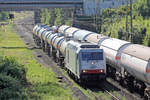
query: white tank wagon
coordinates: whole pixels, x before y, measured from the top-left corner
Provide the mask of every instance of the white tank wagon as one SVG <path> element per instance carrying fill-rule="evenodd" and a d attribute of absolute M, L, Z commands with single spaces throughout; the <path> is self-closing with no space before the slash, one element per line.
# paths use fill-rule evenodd
<path fill-rule="evenodd" d="M 45 50 L 46 43 L 43 38 L 45 34 L 49 31 L 52 31 L 52 28 L 51 28 L 46 25 L 44 26 L 39 28 L 39 31 L 37 31 L 37 35 L 40 39 L 41 41 L 41 45 L 43 49 L 44 53 L 46 49 Z"/>
<path fill-rule="evenodd" d="M 42 26 L 43 27 L 46 25 L 44 24 L 37 24 L 33 29 L 33 38 L 35 42 L 39 47 L 41 43 L 41 41 L 40 39 L 37 35 L 37 34 L 40 30 Z"/>
<path fill-rule="evenodd" d="M 59 26 L 57 30 L 58 30 L 58 33 L 65 33 L 65 30 L 71 27 L 66 25 L 62 25 L 60 26 Z"/>
<path fill-rule="evenodd" d="M 42 39 L 45 41 L 47 41 L 48 37 L 50 37 L 48 36 L 54 33 L 52 31 L 48 31 L 46 32 L 42 35 Z"/>
<path fill-rule="evenodd" d="M 60 45 L 59 49 L 62 55 L 65 57 L 66 53 L 65 50 L 66 52 L 66 47 L 68 43 L 66 40 L 67 39 L 63 40 L 61 44 Z"/>
<path fill-rule="evenodd" d="M 52 28 L 51 28 L 47 26 L 45 27 L 41 27 L 39 31 L 37 32 L 37 36 L 41 38 L 42 38 L 42 35 L 46 33 L 44 32 L 51 31 L 52 31 Z"/>
<path fill-rule="evenodd" d="M 99 45 L 100 43 L 106 39 L 110 38 L 101 34 L 90 34 L 84 39 L 87 41 L 91 43 L 94 43 L 95 45 L 95 43 Z"/>
<path fill-rule="evenodd" d="M 38 30 L 42 27 L 47 26 L 44 24 L 37 24 L 33 29 L 33 34 L 35 34 L 36 35 Z"/>
<path fill-rule="evenodd" d="M 78 28 L 72 27 L 66 25 L 62 25 L 58 27 L 58 32 L 62 33 L 66 36 L 73 36 L 74 38 L 74 39 L 83 41 L 87 41 L 96 44 L 94 43 L 98 43 L 101 39 L 102 42 L 102 38 L 105 39 L 106 38 L 110 38 L 106 36 L 103 36 L 105 35 L 95 33 L 90 31 L 84 30 Z"/>
<path fill-rule="evenodd" d="M 41 40 L 42 36 L 42 35 L 44 32 L 52 30 L 53 29 L 44 24 L 37 24 L 33 29 L 33 34 L 34 32 L 33 37 L 34 39 L 36 44 L 40 45 L 41 42 L 42 44 L 43 45 L 44 45 L 42 39 Z"/>
<path fill-rule="evenodd" d="M 99 44 L 101 49 L 104 49 L 104 51 L 106 55 L 107 63 L 110 65 L 112 65 L 112 67 L 120 67 L 121 66 L 116 66 L 117 64 L 117 60 L 115 59 L 118 59 L 117 56 L 118 51 L 122 46 L 128 44 L 132 44 L 129 42 L 125 41 L 112 38 L 107 38 L 100 43 L 98 41 L 98 45 Z M 120 68 L 116 68 L 118 69 Z"/>
<path fill-rule="evenodd" d="M 65 53 L 60 51 L 60 47 L 63 41 L 64 41 L 64 37 L 59 35 L 55 38 L 55 39 L 53 43 L 52 43 L 54 48 L 56 49 L 56 58 L 55 58 L 57 63 L 60 63 L 58 64 L 64 66 L 64 62 L 65 54 L 62 53 Z M 65 48 L 66 48 L 66 47 L 65 46 Z"/>
<path fill-rule="evenodd" d="M 50 34 L 48 38 L 47 41 L 51 46 L 52 44 L 52 40 L 58 35 L 56 34 L 51 34 L 51 36 Z"/>
<path fill-rule="evenodd" d="M 58 27 L 58 32 L 61 33 L 62 33 L 66 36 L 72 36 L 73 33 L 79 30 L 82 30 L 77 28 L 64 25 L 60 25 L 62 26 Z"/>
<path fill-rule="evenodd" d="M 33 32 L 36 36 L 37 35 L 39 34 L 39 31 L 44 30 L 42 29 L 49 30 L 50 27 L 46 26 L 48 25 L 43 24 L 39 24 L 34 27 Z"/>
<path fill-rule="evenodd" d="M 53 42 L 53 46 L 58 49 L 60 48 L 60 43 L 65 39 L 63 38 L 65 37 L 61 36 L 58 35 Z"/>
<path fill-rule="evenodd" d="M 50 35 L 54 33 L 52 31 L 48 31 L 46 32 L 42 35 L 42 38 L 45 44 L 45 45 L 44 49 L 46 49 L 42 51 L 45 51 L 48 55 L 49 57 L 50 55 L 50 51 L 51 47 L 48 43 L 47 40 Z"/>
<path fill-rule="evenodd" d="M 127 73 L 128 73 L 133 77 L 131 78 L 130 79 L 130 83 L 131 83 L 134 85 L 128 84 L 131 85 L 133 89 L 134 88 L 136 89 L 143 94 L 143 92 L 145 92 L 145 96 L 149 98 L 150 92 L 150 48 L 148 47 L 147 47 L 140 45 L 136 44 L 133 44 L 129 45 L 120 49 L 120 54 L 118 53 L 119 54 L 118 57 L 118 65 L 119 63 L 122 67 L 123 66 Z M 122 74 L 125 76 L 126 76 L 126 73 Z"/>
<path fill-rule="evenodd" d="M 84 30 L 80 30 L 75 32 L 72 34 L 72 35 L 75 40 L 78 40 L 85 41 L 85 39 L 88 35 L 92 34 L 96 34 L 96 33 L 89 31 Z"/>
<path fill-rule="evenodd" d="M 42 37 L 41 37 L 45 44 L 45 47 L 43 47 L 45 50 L 44 51 L 47 52 L 50 57 L 52 55 L 52 53 L 50 54 L 50 52 L 53 52 L 53 53 L 56 52 L 56 49 L 54 49 L 54 48 L 57 48 L 57 42 L 59 43 L 60 41 L 59 41 L 60 38 L 64 38 L 62 37 L 62 34 L 54 33 L 53 31 L 49 31 L 49 30 L 47 31 L 42 34 Z M 53 47 L 55 47 L 53 48 Z M 53 29 L 53 28 L 52 28 Z"/>
<path fill-rule="evenodd" d="M 73 33 L 78 31 L 81 30 L 81 29 L 73 27 L 69 27 L 71 28 L 66 29 L 64 32 L 66 36 L 72 36 Z M 70 35 L 70 33 L 71 33 L 71 34 Z"/>

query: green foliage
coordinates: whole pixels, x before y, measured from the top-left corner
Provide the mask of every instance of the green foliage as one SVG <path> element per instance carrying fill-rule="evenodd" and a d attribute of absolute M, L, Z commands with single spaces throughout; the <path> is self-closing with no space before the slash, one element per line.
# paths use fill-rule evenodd
<path fill-rule="evenodd" d="M 128 28 L 129 32 L 126 32 L 126 6 L 123 6 L 119 8 L 110 9 L 110 8 L 103 10 L 101 14 L 102 18 L 101 16 L 102 21 L 101 26 L 101 33 L 102 33 L 106 35 L 110 36 L 114 38 L 117 38 L 129 41 L 131 41 L 134 43 L 141 44 L 148 46 L 149 46 L 149 40 L 150 28 L 149 30 L 150 24 L 149 26 L 150 20 L 150 0 L 138 0 L 137 2 L 133 4 L 133 32 L 133 36 L 132 41 L 131 38 L 131 34 L 130 27 L 128 24 L 129 30 Z M 130 17 L 127 18 L 130 20 Z"/>
<path fill-rule="evenodd" d="M 3 57 L 2 59 L 1 57 L 0 64 L 0 73 L 2 73 L 10 76 L 14 78 L 16 78 L 21 81 L 25 82 L 26 80 L 26 72 L 23 66 L 23 65 L 20 64 L 16 61 L 17 60 L 12 57 Z"/>
<path fill-rule="evenodd" d="M 22 65 L 21 65 L 16 61 L 17 60 L 11 57 L 6 57 L 0 56 L 0 99 L 2 100 L 6 100 L 13 99 L 17 100 L 21 99 L 22 100 L 26 100 L 28 97 L 25 90 L 25 86 L 22 84 L 26 83 L 26 76 L 25 76 L 26 74 L 24 69 Z"/>
<path fill-rule="evenodd" d="M 141 15 L 145 18 L 145 17 L 149 17 L 150 15 L 150 1 L 148 0 L 138 0 L 138 2 L 134 5 L 134 9 Z"/>
<path fill-rule="evenodd" d="M 45 24 L 49 25 L 50 24 L 51 14 L 52 14 L 51 10 L 47 9 L 45 9 L 46 19 L 45 20 Z"/>
<path fill-rule="evenodd" d="M 55 12 L 56 18 L 54 24 L 55 25 L 61 25 L 62 23 L 62 16 L 61 15 L 62 9 L 56 8 L 55 7 Z"/>
<path fill-rule="evenodd" d="M 51 26 L 56 25 L 66 24 L 69 25 L 71 24 L 71 22 L 69 18 L 71 17 L 71 10 L 69 9 L 65 10 L 67 9 L 58 8 L 54 8 L 56 9 L 42 9 L 41 12 L 41 22 L 43 23 Z"/>
<path fill-rule="evenodd" d="M 0 99 L 3 100 L 27 100 L 28 98 L 26 91 L 25 92 L 24 87 L 20 82 L 20 81 L 10 76 L 4 74 L 0 74 Z"/>
<path fill-rule="evenodd" d="M 45 9 L 41 9 L 41 22 L 44 23 L 45 23 L 46 19 L 46 16 Z"/>
<path fill-rule="evenodd" d="M 52 14 L 52 10 L 50 9 L 42 9 L 41 12 L 41 22 L 48 25 L 53 25 L 54 21 L 53 20 L 54 18 Z"/>

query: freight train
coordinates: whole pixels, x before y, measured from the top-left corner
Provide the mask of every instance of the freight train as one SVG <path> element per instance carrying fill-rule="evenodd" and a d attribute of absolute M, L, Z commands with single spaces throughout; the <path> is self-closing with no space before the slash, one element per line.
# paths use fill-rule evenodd
<path fill-rule="evenodd" d="M 75 40 L 71 37 L 69 36 L 65 36 L 62 34 L 56 32 L 58 28 L 54 27 L 48 27 L 47 25 L 41 24 L 37 24 L 33 29 L 33 36 L 34 40 L 37 45 L 42 47 L 43 51 L 47 53 L 49 56 L 53 57 L 54 61 L 65 68 L 70 75 L 73 76 L 74 79 L 82 83 L 92 82 L 98 82 L 106 79 L 106 62 L 104 53 L 103 49 L 100 49 L 98 45 L 90 43 L 85 41 L 81 41 Z"/>
<path fill-rule="evenodd" d="M 83 40 L 92 43 L 99 45 L 100 48 L 103 49 L 105 54 L 106 54 L 107 70 L 108 74 L 112 76 L 118 81 L 125 86 L 131 90 L 135 90 L 139 92 L 139 93 L 143 95 L 148 99 L 150 99 L 150 48 L 148 47 L 136 44 L 132 44 L 132 43 L 126 41 L 108 37 L 103 35 L 98 34 L 90 31 L 84 30 L 77 28 L 64 25 L 60 25 L 62 26 L 57 27 L 57 31 L 60 33 L 64 34 L 66 36 L 71 36 L 75 39 L 83 41 Z"/>

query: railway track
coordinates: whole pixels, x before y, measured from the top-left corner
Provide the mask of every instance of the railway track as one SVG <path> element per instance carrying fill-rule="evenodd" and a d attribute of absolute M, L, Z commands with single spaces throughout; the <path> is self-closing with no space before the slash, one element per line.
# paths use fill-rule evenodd
<path fill-rule="evenodd" d="M 111 96 L 112 100 L 121 100 L 117 97 L 112 93 L 107 90 L 105 86 L 104 85 L 104 89 L 103 87 L 102 89 Z"/>
<path fill-rule="evenodd" d="M 102 88 L 101 88 L 104 92 L 111 96 L 111 99 L 114 100 L 122 100 L 120 99 L 112 93 L 107 90 L 108 89 Z M 98 94 L 93 92 L 91 93 L 95 96 L 95 100 L 107 100 L 105 98 L 98 96 Z"/>
<path fill-rule="evenodd" d="M 129 91 L 121 87 L 117 84 L 115 83 L 117 85 L 113 85 L 115 84 L 111 82 L 112 86 L 109 85 L 108 82 L 104 82 L 106 83 L 99 85 L 99 87 L 94 89 L 92 88 L 90 88 L 90 89 L 92 93 L 95 97 L 96 100 L 108 100 L 102 97 L 104 96 L 101 97 L 97 95 L 100 95 L 96 92 L 99 91 L 103 91 L 103 92 L 108 94 L 109 96 L 109 100 L 123 100 L 121 99 L 128 100 L 145 100 L 138 95 L 130 93 Z M 110 88 L 118 88 L 114 90 L 117 91 L 117 94 L 114 93 L 112 89 L 111 91 Z"/>
<path fill-rule="evenodd" d="M 107 78 L 107 81 L 118 88 L 119 90 L 120 88 L 121 95 L 125 96 L 126 97 L 130 97 L 127 99 L 134 100 L 144 100 L 144 98 L 142 98 L 139 94 L 135 93 L 131 93 L 130 91 L 123 87 L 117 82 L 115 81 L 111 78 Z"/>

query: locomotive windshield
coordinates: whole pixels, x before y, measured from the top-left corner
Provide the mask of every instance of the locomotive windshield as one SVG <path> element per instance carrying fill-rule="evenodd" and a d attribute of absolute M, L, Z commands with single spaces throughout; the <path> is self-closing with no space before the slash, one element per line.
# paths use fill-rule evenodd
<path fill-rule="evenodd" d="M 103 52 L 83 52 L 82 55 L 82 60 L 85 60 L 83 61 L 88 60 L 103 60 Z"/>

